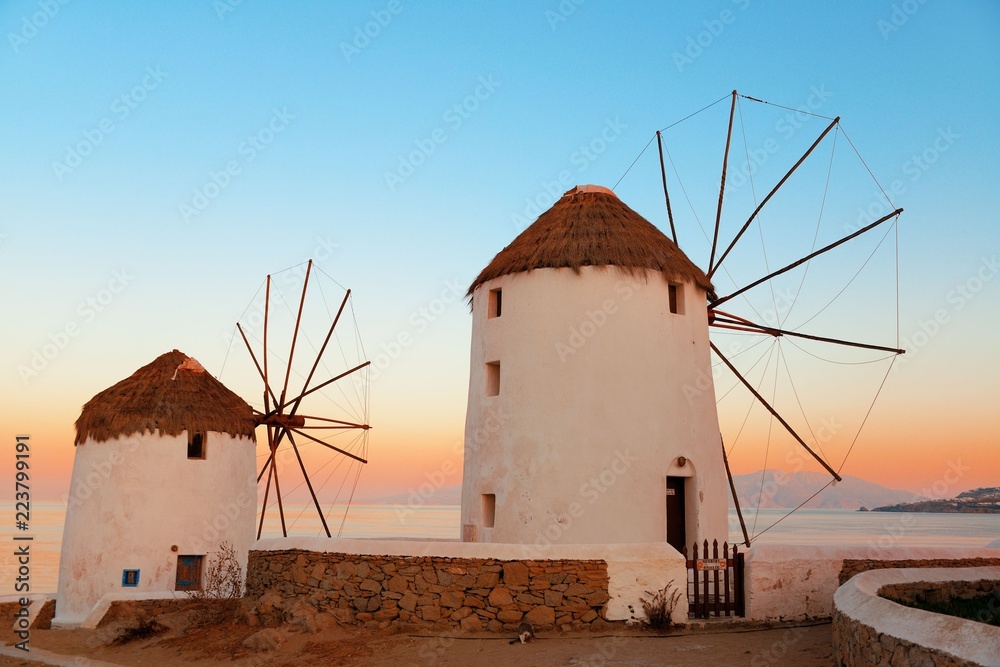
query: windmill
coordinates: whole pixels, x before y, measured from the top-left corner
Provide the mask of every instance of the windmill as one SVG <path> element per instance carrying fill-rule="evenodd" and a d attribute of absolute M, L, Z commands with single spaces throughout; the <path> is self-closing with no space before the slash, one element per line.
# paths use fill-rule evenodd
<path fill-rule="evenodd" d="M 777 278 L 802 267 L 806 272 L 812 260 L 831 252 L 891 221 L 890 231 L 898 230 L 896 222 L 903 209 L 893 207 L 888 197 L 846 134 L 840 124 L 840 117 L 831 118 L 799 110 L 791 110 L 824 119 L 830 122 L 803 153 L 759 201 L 752 187 L 754 207 L 727 244 L 721 238 L 720 230 L 722 226 L 724 203 L 726 199 L 727 173 L 730 166 L 730 153 L 733 141 L 734 122 L 739 108 L 740 127 L 743 128 L 742 108 L 738 105 L 741 100 L 788 109 L 756 98 L 739 94 L 735 89 L 731 94 L 723 97 L 709 105 L 662 130 L 658 130 L 655 134 L 659 156 L 660 174 L 671 235 L 676 244 L 678 240 L 674 212 L 668 188 L 667 164 L 669 160 L 678 181 L 683 190 L 683 184 L 679 181 L 680 175 L 668 150 L 665 150 L 663 132 L 729 98 L 730 102 L 729 119 L 722 164 L 720 184 L 714 222 L 710 239 L 710 249 L 707 266 L 705 273 L 710 280 L 720 275 L 720 269 L 725 270 L 724 262 L 730 257 L 747 232 L 754 224 L 761 225 L 762 212 L 767 204 L 772 201 L 783 187 L 788 188 L 786 184 L 796 172 L 824 142 L 831 143 L 829 136 L 834 133 L 833 146 L 830 159 L 830 170 L 832 171 L 836 135 L 841 134 L 846 138 L 857 157 L 888 203 L 888 213 L 853 230 L 816 249 L 816 243 L 823 214 L 823 207 L 826 203 L 830 180 L 830 172 L 826 176 L 826 188 L 823 192 L 823 198 L 813 242 L 809 252 L 772 270 L 766 263 L 766 249 L 764 250 L 766 271 L 761 271 L 764 275 L 742 284 L 733 281 L 734 287 L 721 295 L 712 291 L 707 293 L 709 325 L 714 331 L 721 332 L 747 334 L 754 336 L 770 337 L 776 340 L 787 338 L 833 346 L 872 351 L 889 355 L 878 360 L 891 359 L 885 374 L 879 387 L 879 392 L 886 380 L 897 355 L 904 354 L 904 350 L 899 348 L 898 319 L 898 285 L 896 292 L 896 342 L 892 344 L 878 344 L 860 341 L 837 336 L 819 335 L 816 331 L 803 330 L 812 318 L 801 325 L 793 327 L 784 327 L 781 322 L 771 324 L 749 315 L 741 315 L 734 312 L 733 306 L 738 299 L 745 299 L 747 294 L 755 289 L 770 286 Z M 842 480 L 840 473 L 851 450 L 844 456 L 844 461 L 836 468 L 813 446 L 781 415 L 775 405 L 764 396 L 759 383 L 757 385 L 749 379 L 746 372 L 741 371 L 730 357 L 722 351 L 715 340 L 709 344 L 720 364 L 731 372 L 738 382 L 750 395 L 755 402 L 764 409 L 771 419 L 790 435 L 795 442 L 831 476 L 830 481 L 814 493 L 810 500 L 830 484 Z M 723 455 L 730 487 L 739 519 L 745 543 L 749 546 L 752 538 L 748 533 L 729 465 L 728 453 L 723 443 Z M 874 398 L 851 444 L 852 449 L 869 414 L 874 403 Z M 752 165 L 748 150 L 747 159 L 747 167 L 744 173 L 752 180 L 755 169 Z M 875 248 L 877 250 L 888 235 L 888 231 Z M 746 149 L 746 131 L 744 128 L 744 148 Z M 766 532 L 774 524 L 756 534 Z M 753 306 L 747 300 L 747 304 L 753 311 Z M 776 378 L 778 366 L 776 361 L 775 370 Z M 684 189 L 684 194 L 687 199 L 689 194 Z M 898 231 L 897 232 L 897 256 L 898 254 Z M 652 143 L 652 138 L 643 151 Z M 867 259 L 861 268 L 868 264 Z M 898 258 L 896 272 L 898 277 Z M 763 247 L 763 232 L 761 238 Z M 806 281 L 803 275 L 802 282 Z"/>
<path fill-rule="evenodd" d="M 263 388 L 261 402 L 254 405 L 255 424 L 266 429 L 267 451 L 259 456 L 258 486 L 264 484 L 257 534 L 260 539 L 269 509 L 277 509 L 282 535 L 287 537 L 290 526 L 286 519 L 286 496 L 304 486 L 326 536 L 332 537 L 329 519 L 341 491 L 351 482 L 351 498 L 367 454 L 369 424 L 368 397 L 368 372 L 370 368 L 357 328 L 350 290 L 342 287 L 309 260 L 303 272 L 301 265 L 267 276 L 263 284 L 263 301 L 249 306 L 236 327 Z M 318 494 L 339 472 L 341 481 L 335 499 L 325 510 Z M 340 525 L 341 531 L 350 503 L 349 497 Z M 312 478 L 319 476 L 321 483 L 318 490 Z"/>

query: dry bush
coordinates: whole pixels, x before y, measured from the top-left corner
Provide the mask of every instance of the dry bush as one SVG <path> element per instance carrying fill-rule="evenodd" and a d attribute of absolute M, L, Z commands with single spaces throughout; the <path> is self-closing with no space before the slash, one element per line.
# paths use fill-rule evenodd
<path fill-rule="evenodd" d="M 652 627 L 659 630 L 668 630 L 672 624 L 672 615 L 681 598 L 681 592 L 674 588 L 674 580 L 670 580 L 659 592 L 653 593 L 646 590 L 646 594 L 652 596 L 650 601 L 640 598 L 643 610 L 646 615 L 646 622 Z"/>
<path fill-rule="evenodd" d="M 243 571 L 234 548 L 229 542 L 222 542 L 214 557 L 210 559 L 203 577 L 202 589 L 187 592 L 189 597 L 196 603 L 195 625 L 210 624 L 232 619 L 236 616 L 240 602 L 244 594 L 244 584 Z"/>

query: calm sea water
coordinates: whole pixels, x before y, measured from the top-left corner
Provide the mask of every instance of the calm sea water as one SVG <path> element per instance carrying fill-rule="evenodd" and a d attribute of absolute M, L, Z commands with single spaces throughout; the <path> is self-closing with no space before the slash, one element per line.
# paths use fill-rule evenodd
<path fill-rule="evenodd" d="M 800 510 L 782 520 L 788 510 L 767 509 L 747 512 L 745 518 L 754 544 L 774 543 L 825 546 L 857 544 L 867 547 L 913 546 L 978 548 L 1000 539 L 1000 515 L 897 513 L 860 512 L 844 510 Z M 31 528 L 27 534 L 13 529 L 14 513 L 13 502 L 0 503 L 0 555 L 0 595 L 13 594 L 18 565 L 14 555 L 14 535 L 31 535 L 31 592 L 54 592 L 57 587 L 59 553 L 66 506 L 62 503 L 34 501 L 32 505 Z M 426 506 L 410 508 L 404 506 L 355 504 L 351 508 L 341 530 L 341 537 L 361 538 L 458 539 L 460 534 L 460 509 L 456 506 Z M 315 536 L 323 535 L 321 524 L 311 507 L 291 505 L 286 507 L 286 522 L 292 535 Z M 278 537 L 281 533 L 277 512 L 269 511 L 264 530 L 264 536 Z M 730 539 L 734 542 L 743 542 L 735 511 L 730 511 Z M 341 529 L 342 514 L 335 510 L 329 524 L 334 535 Z"/>

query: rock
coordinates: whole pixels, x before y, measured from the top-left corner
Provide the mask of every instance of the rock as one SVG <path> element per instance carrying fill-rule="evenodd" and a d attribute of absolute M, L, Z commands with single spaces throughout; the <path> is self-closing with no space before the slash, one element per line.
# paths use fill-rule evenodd
<path fill-rule="evenodd" d="M 419 608 L 420 617 L 425 621 L 433 622 L 434 621 L 438 621 L 441 617 L 441 612 L 439 607 L 427 605 Z"/>
<path fill-rule="evenodd" d="M 407 592 L 408 588 L 408 580 L 401 576 L 394 576 L 389 581 L 387 587 L 389 591 L 402 594 Z"/>
<path fill-rule="evenodd" d="M 491 572 L 493 571 L 481 573 L 476 580 L 476 587 L 484 589 L 494 588 L 499 582 L 500 577 L 498 572 Z"/>
<path fill-rule="evenodd" d="M 510 604 L 513 602 L 513 598 L 508 590 L 502 586 L 498 586 L 492 590 L 488 597 L 489 604 L 494 607 L 502 607 Z"/>
<path fill-rule="evenodd" d="M 382 590 L 382 586 L 379 582 L 369 579 L 365 579 L 360 585 L 360 589 L 374 593 L 380 593 Z"/>
<path fill-rule="evenodd" d="M 582 615 L 579 620 L 585 623 L 589 623 L 597 618 L 598 616 L 597 612 L 592 609 Z"/>
<path fill-rule="evenodd" d="M 538 606 L 529 611 L 525 616 L 525 620 L 535 626 L 550 626 L 554 624 L 555 620 L 555 611 L 551 607 L 543 606 Z M 500 618 L 499 613 L 497 618 Z"/>
<path fill-rule="evenodd" d="M 278 630 L 271 628 L 265 628 L 247 637 L 242 643 L 242 646 L 255 651 L 265 651 L 272 650 L 280 646 L 285 640 L 284 635 Z"/>
<path fill-rule="evenodd" d="M 526 565 L 518 561 L 504 562 L 503 569 L 503 580 L 506 586 L 527 586 L 529 583 L 529 571 Z"/>
<path fill-rule="evenodd" d="M 415 610 L 418 600 L 417 596 L 411 593 L 407 593 L 402 596 L 398 602 L 399 607 L 407 611 L 412 612 Z"/>
<path fill-rule="evenodd" d="M 442 607 L 458 608 L 462 606 L 464 601 L 464 596 L 461 592 L 453 591 L 446 591 L 441 594 L 440 603 Z"/>
<path fill-rule="evenodd" d="M 477 615 L 473 614 L 461 619 L 460 626 L 463 632 L 480 632 L 484 629 L 481 621 Z"/>
<path fill-rule="evenodd" d="M 544 593 L 544 603 L 546 606 L 557 607 L 562 603 L 563 595 L 561 592 L 550 590 L 546 590 Z"/>
<path fill-rule="evenodd" d="M 514 609 L 503 609 L 497 612 L 496 619 L 503 624 L 514 624 L 520 622 L 523 616 L 521 611 Z"/>
<path fill-rule="evenodd" d="M 336 578 L 343 580 L 349 579 L 351 577 L 355 574 L 356 569 L 353 563 L 346 562 L 342 562 L 337 564 L 335 571 Z"/>

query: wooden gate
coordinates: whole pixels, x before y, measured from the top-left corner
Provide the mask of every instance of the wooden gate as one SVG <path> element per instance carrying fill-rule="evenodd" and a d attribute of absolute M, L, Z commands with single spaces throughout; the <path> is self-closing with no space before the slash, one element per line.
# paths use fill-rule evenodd
<path fill-rule="evenodd" d="M 689 618 L 713 618 L 739 616 L 745 616 L 744 587 L 744 553 L 739 553 L 736 545 L 729 546 L 725 541 L 722 546 L 722 554 L 720 558 L 718 541 L 713 539 L 711 557 L 709 557 L 709 545 L 706 538 L 699 554 L 699 545 L 695 542 L 690 556 L 686 545 L 683 550 L 687 567 L 687 591 L 689 607 Z"/>

